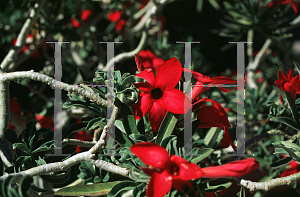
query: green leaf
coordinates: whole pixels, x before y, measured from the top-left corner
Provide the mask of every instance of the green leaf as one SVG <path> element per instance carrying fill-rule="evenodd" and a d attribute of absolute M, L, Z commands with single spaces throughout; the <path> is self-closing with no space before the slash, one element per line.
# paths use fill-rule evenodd
<path fill-rule="evenodd" d="M 277 91 L 277 93 L 281 95 L 283 99 L 286 98 L 284 93 L 279 87 L 275 86 L 272 87 Z"/>
<path fill-rule="evenodd" d="M 35 154 L 40 152 L 49 151 L 54 149 L 54 140 L 50 140 L 52 141 L 49 141 L 45 143 L 41 146 L 33 151 L 32 150 L 32 154 Z"/>
<path fill-rule="evenodd" d="M 215 149 L 209 148 L 205 148 L 201 149 L 196 153 L 201 155 L 193 157 L 192 156 L 191 162 L 193 163 L 197 163 L 201 161 L 210 155 L 214 150 Z"/>
<path fill-rule="evenodd" d="M 20 196 L 21 197 L 30 197 L 29 192 L 28 192 L 30 188 L 31 187 L 35 184 L 33 184 L 33 180 L 32 176 L 28 175 L 27 175 L 23 177 L 20 183 L 20 185 L 18 189 Z"/>
<path fill-rule="evenodd" d="M 164 139 L 172 134 L 173 131 L 178 120 L 178 118 L 176 118 L 174 114 L 168 111 L 165 116 L 159 128 L 157 138 L 155 143 L 159 145 L 161 145 L 161 144 L 163 140 Z"/>
<path fill-rule="evenodd" d="M 119 181 L 113 181 L 115 182 L 99 183 L 88 185 L 79 185 L 68 187 L 62 188 L 55 192 L 55 195 L 72 196 L 102 196 L 107 195 L 110 190 L 116 185 L 121 182 Z"/>
<path fill-rule="evenodd" d="M 103 128 L 106 124 L 105 119 L 101 117 L 97 117 L 99 118 L 95 118 L 90 121 L 89 122 L 86 127 L 85 129 L 88 130 L 94 129 L 98 127 L 102 127 Z"/>
<path fill-rule="evenodd" d="M 220 184 L 219 182 L 212 181 L 210 182 L 209 183 L 209 187 L 205 189 L 205 192 L 216 192 L 221 191 L 231 186 L 232 184 L 232 182 L 228 182 Z"/>
<path fill-rule="evenodd" d="M 285 95 L 286 97 L 290 108 L 294 119 L 298 124 L 299 122 L 299 117 L 297 108 L 295 104 L 295 102 L 292 96 L 289 92 L 285 91 Z"/>
<path fill-rule="evenodd" d="M 278 145 L 274 145 L 276 146 L 283 149 L 287 152 L 288 152 L 288 154 L 292 157 L 298 162 L 300 162 L 300 159 L 291 149 L 284 146 Z"/>
<path fill-rule="evenodd" d="M 205 144 L 209 147 L 213 147 L 217 144 L 220 142 L 218 141 L 217 140 L 219 136 L 222 131 L 220 128 L 216 127 L 212 127 L 208 132 L 205 137 L 204 140 Z"/>
<path fill-rule="evenodd" d="M 77 123 L 73 125 L 70 127 L 69 128 L 63 136 L 63 138 L 67 138 L 71 137 L 71 134 L 75 132 L 78 132 L 86 129 L 84 128 L 87 126 L 88 122 L 79 122 L 81 123 Z"/>
<path fill-rule="evenodd" d="M 131 139 L 135 142 L 134 143 L 142 142 L 146 142 L 149 141 L 147 137 L 145 135 L 137 134 L 130 134 L 129 137 Z"/>
<path fill-rule="evenodd" d="M 138 100 L 138 92 L 137 94 L 136 90 L 129 88 L 127 88 L 121 91 L 116 93 L 116 97 L 123 103 L 127 105 L 131 105 L 136 103 Z"/>
<path fill-rule="evenodd" d="M 133 144 L 132 143 L 127 136 L 127 135 L 122 132 L 116 127 L 115 130 L 115 140 L 121 145 L 119 146 L 126 147 L 131 147 Z"/>
<path fill-rule="evenodd" d="M 121 105 L 122 121 L 123 125 L 127 135 L 134 134 L 139 134 L 138 131 L 136 123 L 135 118 L 131 109 L 132 108 L 122 103 Z"/>
<path fill-rule="evenodd" d="M 13 149 L 16 149 L 17 148 L 25 153 L 29 155 L 31 155 L 31 151 L 29 149 L 26 144 L 22 143 L 14 143 L 13 145 Z"/>
<path fill-rule="evenodd" d="M 113 186 L 113 188 L 107 193 L 107 197 L 113 197 L 117 196 L 117 195 L 127 191 L 133 189 L 138 185 L 140 184 L 140 183 L 129 181 L 123 181 Z"/>
<path fill-rule="evenodd" d="M 139 77 L 132 75 L 127 77 L 123 80 L 121 87 L 121 89 L 127 88 L 125 87 L 129 84 L 144 82 L 148 82 L 146 80 L 140 77 Z"/>
<path fill-rule="evenodd" d="M 274 162 L 270 165 L 270 168 L 275 169 L 279 168 L 288 164 L 292 161 L 293 161 L 293 158 L 291 157 L 287 157 L 280 159 Z"/>
<path fill-rule="evenodd" d="M 277 120 L 282 123 L 287 125 L 296 130 L 300 130 L 298 123 L 293 120 L 293 119 L 286 117 L 281 116 L 277 116 Z"/>

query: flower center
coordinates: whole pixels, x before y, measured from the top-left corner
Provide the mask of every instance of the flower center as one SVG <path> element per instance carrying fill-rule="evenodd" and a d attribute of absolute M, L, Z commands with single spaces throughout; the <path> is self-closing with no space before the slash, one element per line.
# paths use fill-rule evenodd
<path fill-rule="evenodd" d="M 177 176 L 179 173 L 179 167 L 177 165 L 173 165 L 175 166 L 172 166 L 171 170 L 171 174 L 175 176 Z"/>
<path fill-rule="evenodd" d="M 158 88 L 154 89 L 151 91 L 151 95 L 153 99 L 157 100 L 161 98 L 163 96 L 163 92 Z"/>

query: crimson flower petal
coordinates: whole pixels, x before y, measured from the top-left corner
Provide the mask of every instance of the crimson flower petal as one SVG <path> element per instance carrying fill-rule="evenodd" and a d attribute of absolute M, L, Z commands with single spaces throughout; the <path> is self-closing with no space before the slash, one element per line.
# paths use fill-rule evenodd
<path fill-rule="evenodd" d="M 186 181 L 179 179 L 174 179 L 174 177 L 172 181 L 172 185 L 177 191 L 184 192 L 182 191 L 192 190 L 193 188 L 192 184 L 188 181 Z"/>
<path fill-rule="evenodd" d="M 147 197 L 162 197 L 170 191 L 172 187 L 172 178 L 165 169 L 163 172 L 159 173 L 154 173 L 151 177 L 147 187 L 146 194 Z"/>
<path fill-rule="evenodd" d="M 141 170 L 146 174 L 150 176 L 154 175 L 152 174 L 158 171 L 157 170 L 153 168 L 144 167 L 140 167 Z"/>
<path fill-rule="evenodd" d="M 160 100 L 154 100 L 152 107 L 151 107 L 148 115 L 150 124 L 152 128 L 155 132 L 158 132 L 159 126 L 160 128 L 161 123 L 165 116 L 167 112 L 167 111 L 164 106 L 164 103 L 162 99 L 158 99 Z"/>
<path fill-rule="evenodd" d="M 149 93 L 156 87 L 155 84 L 155 77 L 153 73 L 154 72 L 152 72 L 148 70 L 145 70 L 141 72 L 136 75 L 138 77 L 140 77 L 146 80 L 148 82 L 146 83 L 136 83 L 134 84 L 137 88 L 143 92 L 148 93 Z"/>
<path fill-rule="evenodd" d="M 163 93 L 163 103 L 166 110 L 176 114 L 184 114 L 186 109 L 186 111 L 190 110 L 192 106 L 191 101 L 183 92 L 177 89 L 171 89 L 173 90 L 165 91 Z"/>
<path fill-rule="evenodd" d="M 297 168 L 289 168 L 285 170 L 281 175 L 281 177 L 284 177 L 289 176 L 298 172 Z"/>
<path fill-rule="evenodd" d="M 136 53 L 135 56 L 135 61 L 139 72 L 146 70 L 145 69 L 141 59 Z"/>
<path fill-rule="evenodd" d="M 189 98 L 193 97 L 192 98 L 192 103 L 195 103 L 198 99 L 201 94 L 206 90 L 210 88 L 208 87 L 203 87 L 204 84 L 201 82 L 197 81 L 194 86 L 192 90 L 189 95 Z"/>
<path fill-rule="evenodd" d="M 181 77 L 182 73 L 182 67 L 179 61 L 175 58 L 170 58 L 172 59 L 167 60 L 164 64 L 159 67 L 156 76 L 156 86 L 162 90 L 160 91 L 164 91 L 173 89 L 178 83 Z"/>
<path fill-rule="evenodd" d="M 202 169 L 204 178 L 213 178 L 232 177 L 239 177 L 243 176 L 248 173 L 258 168 L 259 167 L 259 163 L 253 158 L 247 158 L 249 159 L 245 159 L 237 161 L 230 162 L 226 164 L 218 166 L 203 168 Z"/>
<path fill-rule="evenodd" d="M 290 69 L 286 77 L 287 77 L 287 81 L 291 81 L 291 80 L 293 77 L 292 69 L 290 67 Z"/>
<path fill-rule="evenodd" d="M 154 143 L 150 142 L 140 142 L 142 143 L 134 144 L 130 149 L 133 154 L 140 158 L 145 164 L 159 169 L 164 169 L 164 168 L 166 164 L 170 159 L 170 157 L 166 149 Z"/>
<path fill-rule="evenodd" d="M 150 94 L 142 93 L 141 92 L 138 96 L 138 102 L 132 105 L 131 105 L 133 113 L 135 117 L 135 119 L 140 119 L 148 112 L 151 107 L 153 103 L 153 99 L 152 99 Z"/>
<path fill-rule="evenodd" d="M 186 181 L 194 179 L 197 179 L 202 177 L 203 173 L 200 167 L 193 163 L 187 161 L 181 157 L 173 155 L 172 155 L 170 159 L 172 161 L 176 163 L 176 164 L 179 168 L 179 174 L 172 177 L 174 178 L 177 179 L 185 180 Z"/>

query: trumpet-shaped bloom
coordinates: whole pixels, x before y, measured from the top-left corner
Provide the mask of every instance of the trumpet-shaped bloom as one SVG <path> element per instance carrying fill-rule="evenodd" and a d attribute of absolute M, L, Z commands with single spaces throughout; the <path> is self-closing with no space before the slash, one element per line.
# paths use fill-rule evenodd
<path fill-rule="evenodd" d="M 155 77 L 153 71 L 145 70 L 135 76 L 143 78 L 148 81 L 145 83 L 139 83 L 134 85 L 143 92 L 139 94 L 138 103 L 131 105 L 136 119 L 141 119 L 148 111 L 149 121 L 151 126 L 154 131 L 158 132 L 159 127 L 167 111 L 177 114 L 181 114 L 185 113 L 185 97 L 188 100 L 187 96 L 181 91 L 175 88 L 179 81 L 181 77 L 182 72 L 182 68 L 180 62 L 175 58 L 171 58 L 158 68 L 156 75 Z M 190 105 L 186 105 L 187 109 Z"/>
<path fill-rule="evenodd" d="M 219 166 L 209 167 L 205 168 L 201 168 L 195 164 L 188 161 L 178 156 L 172 155 L 170 157 L 166 149 L 154 143 L 150 142 L 142 142 L 133 145 L 130 149 L 134 155 L 138 157 L 147 165 L 151 166 L 151 168 L 145 167 L 140 167 L 143 172 L 151 177 L 149 182 L 147 186 L 146 195 L 148 197 L 162 197 L 166 194 L 171 190 L 172 186 L 178 191 L 185 191 L 190 190 L 193 188 L 189 180 L 202 178 L 213 178 L 236 177 L 240 177 L 258 168 L 260 164 L 253 158 L 246 159 L 232 162 Z"/>
<path fill-rule="evenodd" d="M 203 174 L 203 176 L 201 177 L 207 178 L 211 178 L 230 177 L 239 177 L 243 176 L 256 169 L 259 167 L 259 163 L 253 158 L 247 158 L 249 159 L 245 159 L 237 161 L 230 162 L 226 164 L 218 166 L 202 168 Z"/>
<path fill-rule="evenodd" d="M 166 150 L 166 149 L 154 143 L 148 142 L 140 142 L 142 143 L 134 144 L 130 149 L 133 154 L 137 156 L 147 165 L 154 167 L 155 168 L 140 167 L 144 172 L 151 177 L 147 187 L 146 193 L 147 197 L 161 197 L 168 193 L 171 190 L 172 186 L 179 191 L 184 191 L 188 189 L 192 189 L 192 185 L 188 182 L 189 180 L 201 178 L 203 174 L 200 167 L 193 163 L 189 162 L 182 158 L 174 155 L 170 156 Z"/>

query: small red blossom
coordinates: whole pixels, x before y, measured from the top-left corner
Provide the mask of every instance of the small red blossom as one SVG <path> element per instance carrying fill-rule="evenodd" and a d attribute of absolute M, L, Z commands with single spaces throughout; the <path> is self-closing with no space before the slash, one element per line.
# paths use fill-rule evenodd
<path fill-rule="evenodd" d="M 296 94 L 300 94 L 299 87 L 300 89 L 300 82 L 299 75 L 296 75 L 294 78 L 293 76 L 292 69 L 290 69 L 286 77 L 280 69 L 278 72 L 278 80 L 275 81 L 275 84 L 283 91 L 288 91 L 292 96 L 295 101 L 296 95 Z M 280 94 L 279 97 L 280 100 L 282 104 L 283 103 L 283 99 Z"/>
<path fill-rule="evenodd" d="M 226 164 L 218 166 L 202 168 L 203 176 L 201 177 L 207 178 L 211 178 L 230 177 L 239 177 L 243 176 L 256 169 L 259 167 L 259 163 L 253 158 L 247 158 L 249 159 L 245 159 L 237 161 L 230 162 Z"/>
<path fill-rule="evenodd" d="M 289 3 L 294 11 L 295 15 L 299 14 L 298 13 L 297 6 L 298 8 L 298 3 L 296 1 L 290 0 L 274 0 L 270 2 L 267 6 L 267 7 L 271 7 L 278 4 L 284 5 Z"/>
<path fill-rule="evenodd" d="M 135 56 L 136 60 L 137 67 L 139 72 L 143 71 L 146 69 L 148 69 L 150 71 L 157 71 L 160 66 L 166 61 L 161 58 L 160 58 L 155 54 L 149 50 L 141 50 L 139 54 Z M 139 56 L 140 58 L 140 59 L 138 58 Z"/>
<path fill-rule="evenodd" d="M 54 130 L 54 126 L 53 119 L 49 117 L 45 116 L 42 116 L 38 114 L 37 113 L 36 118 L 38 122 L 41 126 L 43 128 L 49 128 L 49 127 L 53 130 Z"/>
<path fill-rule="evenodd" d="M 114 12 L 110 12 L 107 17 L 108 17 L 108 20 L 112 22 L 115 22 L 116 24 L 115 28 L 117 31 L 121 31 L 123 28 L 123 27 L 126 23 L 127 22 L 123 19 L 121 19 L 121 17 L 124 12 L 125 11 L 112 11 Z"/>
<path fill-rule="evenodd" d="M 190 190 L 193 188 L 189 180 L 201 178 L 203 174 L 200 167 L 193 163 L 189 162 L 182 158 L 174 155 L 170 156 L 166 150 L 166 149 L 154 143 L 148 142 L 142 142 L 134 145 L 130 149 L 133 154 L 137 156 L 147 165 L 154 167 L 155 168 L 141 167 L 141 168 L 147 175 L 151 176 L 150 180 L 147 187 L 146 194 L 147 197 L 162 197 L 170 191 L 173 186 L 177 191 L 181 191 Z"/>
<path fill-rule="evenodd" d="M 83 10 L 81 14 L 81 20 L 87 22 L 90 20 L 90 16 L 94 13 L 90 10 Z"/>
<path fill-rule="evenodd" d="M 75 28 L 79 28 L 80 27 L 80 23 L 74 18 L 71 18 L 70 20 L 73 25 Z"/>
<path fill-rule="evenodd" d="M 185 110 L 189 110 L 189 106 L 187 103 L 185 106 L 185 100 L 188 100 L 187 96 L 181 91 L 175 88 L 179 81 L 181 77 L 182 71 L 182 67 L 179 61 L 175 58 L 171 58 L 158 68 L 158 69 L 155 77 L 152 71 L 144 70 L 135 76 L 143 78 L 148 81 L 145 83 L 138 83 L 134 85 L 143 92 L 139 94 L 138 103 L 131 105 L 136 119 L 140 119 L 148 112 L 149 121 L 152 128 L 155 132 L 158 132 L 159 127 L 167 111 L 177 114 L 181 114 L 185 113 Z"/>
<path fill-rule="evenodd" d="M 236 151 L 236 147 L 234 144 L 227 127 L 231 127 L 231 126 L 228 120 L 228 117 L 222 105 L 217 102 L 206 97 L 193 104 L 193 112 L 201 107 L 202 107 L 199 111 L 197 115 L 197 119 L 200 119 L 199 129 L 200 128 L 218 127 L 224 130 L 224 133 L 222 143 L 222 148 L 226 148 L 231 144 L 232 148 Z M 210 102 L 214 105 L 212 106 L 207 106 L 206 107 L 205 102 Z"/>
<path fill-rule="evenodd" d="M 22 54 L 28 51 L 30 47 L 31 44 L 32 46 L 33 42 L 33 38 L 32 34 L 28 34 L 27 38 L 26 39 L 24 47 L 23 47 L 19 53 L 20 54 Z M 36 59 L 40 59 L 41 57 L 40 52 L 37 50 L 32 53 L 32 57 Z M 14 46 L 16 45 L 17 41 L 16 37 L 12 42 Z M 41 48 L 42 44 L 42 42 L 40 46 Z"/>
<path fill-rule="evenodd" d="M 116 21 L 120 20 L 121 16 L 122 15 L 124 11 L 112 11 L 114 12 L 110 12 L 108 15 L 108 20 L 112 22 L 118 22 Z"/>

